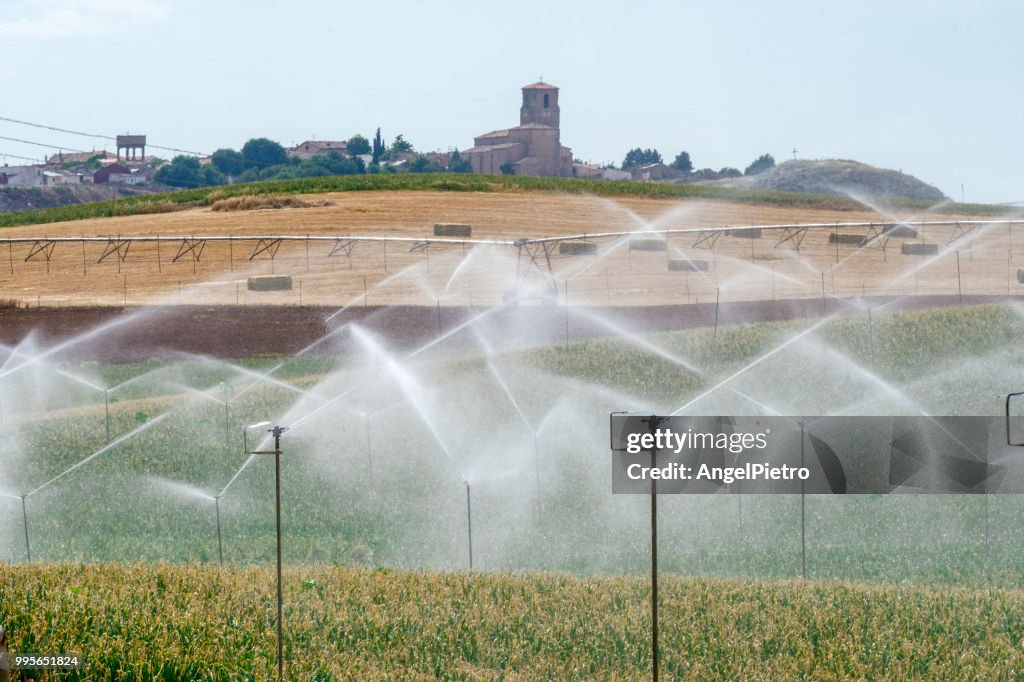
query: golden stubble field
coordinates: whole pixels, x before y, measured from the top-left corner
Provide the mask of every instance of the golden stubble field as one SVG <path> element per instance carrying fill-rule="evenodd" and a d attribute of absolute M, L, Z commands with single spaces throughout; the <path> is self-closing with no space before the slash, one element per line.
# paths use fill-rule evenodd
<path fill-rule="evenodd" d="M 172 213 L 93 220 L 5 229 L 0 237 L 16 238 L 161 236 L 161 241 L 130 245 L 122 262 L 116 253 L 99 262 L 106 243 L 57 243 L 48 263 L 42 252 L 27 260 L 33 244 L 0 245 L 0 299 L 26 306 L 137 305 L 152 303 L 271 305 L 492 305 L 520 281 L 528 287 L 543 287 L 542 273 L 512 246 L 434 245 L 424 250 L 410 250 L 410 243 L 361 243 L 330 257 L 333 241 L 283 242 L 272 260 L 267 252 L 253 256 L 256 241 L 207 242 L 197 263 L 189 252 L 177 259 L 182 237 L 293 235 L 317 237 L 373 236 L 418 238 L 432 236 L 435 222 L 454 222 L 471 224 L 474 238 L 508 240 L 630 230 L 806 223 L 958 219 L 948 215 L 911 212 L 889 217 L 870 210 L 842 211 L 713 202 L 530 193 L 408 192 L 349 192 L 315 196 L 331 201 L 331 206 L 228 212 L 199 208 Z M 864 233 L 840 227 L 807 232 L 798 248 L 778 230 L 764 231 L 760 240 L 726 235 L 710 247 L 689 236 L 672 236 L 667 251 L 636 251 L 623 241 L 600 239 L 598 255 L 566 256 L 553 249 L 551 262 L 561 301 L 576 305 L 642 305 L 740 301 L 822 297 L 848 298 L 869 295 L 1018 293 L 1016 270 L 1024 261 L 1024 245 L 1014 245 L 1014 227 L 1005 224 L 978 229 L 956 240 L 956 227 L 936 228 L 914 240 L 891 239 L 886 249 L 829 243 L 829 233 Z M 252 292 L 246 286 L 248 276 L 271 273 L 292 275 L 293 289 L 285 292 Z M 940 256 L 928 259 L 899 253 L 902 241 L 936 242 Z M 668 258 L 685 258 L 708 263 L 706 272 L 669 272 Z"/>

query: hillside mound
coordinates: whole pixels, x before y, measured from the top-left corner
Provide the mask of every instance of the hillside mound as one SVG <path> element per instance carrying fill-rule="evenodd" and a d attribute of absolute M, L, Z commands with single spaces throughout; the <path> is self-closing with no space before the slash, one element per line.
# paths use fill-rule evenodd
<path fill-rule="evenodd" d="M 946 200 L 945 196 L 939 189 L 900 171 L 878 168 L 853 160 L 789 160 L 755 176 L 747 176 L 727 181 L 729 185 L 744 188 L 806 193 L 866 195 L 877 197 L 898 198 L 936 202 Z"/>

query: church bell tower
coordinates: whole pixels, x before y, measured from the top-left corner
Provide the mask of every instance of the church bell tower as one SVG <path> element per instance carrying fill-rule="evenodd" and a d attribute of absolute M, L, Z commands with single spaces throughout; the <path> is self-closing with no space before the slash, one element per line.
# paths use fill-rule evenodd
<path fill-rule="evenodd" d="M 558 88 L 549 84 L 540 81 L 536 83 L 522 87 L 523 101 L 520 114 L 520 125 L 535 124 L 543 125 L 558 129 L 559 123 Z"/>

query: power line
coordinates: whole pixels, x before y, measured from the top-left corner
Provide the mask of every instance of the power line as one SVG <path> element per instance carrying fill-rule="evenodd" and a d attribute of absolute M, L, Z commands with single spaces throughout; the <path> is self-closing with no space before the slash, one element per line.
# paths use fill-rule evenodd
<path fill-rule="evenodd" d="M 7 117 L 0 116 L 0 121 L 2 121 L 54 131 L 75 135 L 116 141 L 116 136 L 104 135 L 62 128 L 39 123 L 24 121 Z M 206 156 L 205 153 L 170 147 L 166 147 L 157 145 L 147 144 L 146 146 L 156 149 L 195 155 L 198 156 Z"/>
<path fill-rule="evenodd" d="M 35 142 L 22 139 L 2 136 L 0 136 L 0 140 L 4 140 L 43 147 L 72 152 L 73 153 L 88 153 L 88 150 L 81 150 L 67 147 Z"/>
<path fill-rule="evenodd" d="M 25 157 L 0 151 L 0 157 L 8 158 L 12 158 L 26 161 L 30 161 L 38 163 L 42 163 L 42 160 L 35 158 Z"/>
<path fill-rule="evenodd" d="M 0 121 L 5 121 L 13 123 L 66 133 L 82 136 L 99 138 L 104 139 L 115 140 L 116 138 L 112 136 L 88 133 L 61 128 L 47 125 L 29 122 L 6 117 L 0 116 Z"/>

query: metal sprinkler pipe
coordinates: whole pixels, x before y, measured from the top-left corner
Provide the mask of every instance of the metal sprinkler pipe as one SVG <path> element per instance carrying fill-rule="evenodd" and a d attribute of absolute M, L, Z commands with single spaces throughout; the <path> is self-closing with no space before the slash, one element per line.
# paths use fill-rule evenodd
<path fill-rule="evenodd" d="M 473 571 L 473 555 L 471 506 L 471 495 L 470 484 L 468 480 L 464 481 L 466 488 L 467 521 L 468 539 L 468 548 L 469 570 Z"/>
<path fill-rule="evenodd" d="M 219 495 L 214 498 L 215 502 L 217 535 L 219 556 L 219 562 L 222 567 L 223 565 L 223 552 L 221 528 L 221 520 L 219 506 L 219 501 L 220 497 Z"/>
<path fill-rule="evenodd" d="M 27 562 L 31 563 L 31 557 L 27 516 L 26 499 L 28 495 L 24 494 L 20 496 L 23 512 L 23 520 L 25 537 L 26 547 Z"/>
<path fill-rule="evenodd" d="M 268 430 L 274 440 L 274 449 L 270 451 L 248 451 L 246 431 L 250 429 L 263 427 L 272 424 L 266 421 L 243 427 L 243 440 L 247 453 L 251 455 L 269 454 L 274 455 L 275 463 L 275 503 L 276 525 L 277 565 L 277 622 L 278 675 L 279 681 L 283 681 L 283 607 L 282 574 L 281 519 L 280 488 L 280 457 L 281 453 L 280 442 L 281 436 L 289 427 L 274 426 Z"/>

